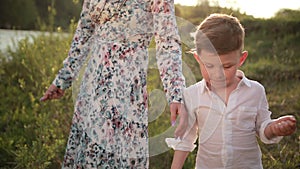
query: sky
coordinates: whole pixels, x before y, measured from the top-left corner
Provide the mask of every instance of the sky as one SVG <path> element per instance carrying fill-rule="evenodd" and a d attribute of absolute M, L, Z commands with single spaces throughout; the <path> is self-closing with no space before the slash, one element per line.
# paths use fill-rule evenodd
<path fill-rule="evenodd" d="M 233 7 L 234 9 L 238 8 L 243 14 L 245 12 L 246 14 L 251 15 L 257 18 L 269 18 L 273 16 L 279 10 L 283 8 L 293 9 L 298 10 L 300 10 L 300 0 L 217 0 L 220 2 L 218 2 L 221 7 L 229 7 L 227 8 Z M 197 0 L 174 0 L 176 5 L 177 4 L 193 6 L 197 4 Z"/>

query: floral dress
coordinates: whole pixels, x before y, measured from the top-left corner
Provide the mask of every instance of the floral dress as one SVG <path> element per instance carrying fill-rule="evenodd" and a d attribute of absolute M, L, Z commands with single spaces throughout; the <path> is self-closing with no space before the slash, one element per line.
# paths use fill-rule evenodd
<path fill-rule="evenodd" d="M 182 74 L 181 59 L 181 47 L 175 17 L 173 0 L 85 0 L 83 6 L 79 21 L 68 56 L 64 61 L 64 65 L 52 83 L 63 90 L 70 87 L 78 75 L 81 68 L 85 68 L 75 105 L 75 109 L 63 164 L 62 168 L 108 168 L 121 169 L 126 168 L 143 169 L 149 167 L 148 133 L 148 99 L 146 82 L 148 61 L 148 50 L 150 42 L 154 36 L 156 44 L 156 57 L 158 67 L 168 102 L 181 102 L 182 91 L 185 81 Z M 83 66 L 87 62 L 87 66 Z"/>

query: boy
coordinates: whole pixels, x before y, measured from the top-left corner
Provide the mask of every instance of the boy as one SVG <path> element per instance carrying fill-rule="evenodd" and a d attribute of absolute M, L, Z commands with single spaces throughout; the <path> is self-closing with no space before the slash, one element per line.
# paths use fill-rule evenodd
<path fill-rule="evenodd" d="M 271 113 L 268 109 L 268 105 L 264 88 L 260 83 L 246 78 L 243 72 L 237 69 L 244 63 L 248 55 L 247 51 L 243 51 L 244 37 L 244 29 L 237 18 L 223 14 L 212 14 L 201 23 L 197 30 L 195 39 L 196 49 L 194 56 L 199 64 L 203 80 L 187 88 L 184 92 L 184 102 L 188 118 L 188 126 L 185 134 L 182 140 L 167 138 L 166 141 L 169 147 L 172 147 L 175 151 L 172 164 L 172 169 L 182 168 L 185 160 L 189 152 L 193 151 L 195 142 L 199 132 L 198 149 L 196 163 L 196 169 L 212 169 L 221 168 L 244 169 L 251 168 L 262 169 L 261 152 L 255 136 L 258 136 L 262 142 L 269 144 L 274 143 L 278 143 L 284 136 L 292 134 L 296 129 L 296 119 L 292 116 L 285 116 L 272 120 L 270 117 Z"/>

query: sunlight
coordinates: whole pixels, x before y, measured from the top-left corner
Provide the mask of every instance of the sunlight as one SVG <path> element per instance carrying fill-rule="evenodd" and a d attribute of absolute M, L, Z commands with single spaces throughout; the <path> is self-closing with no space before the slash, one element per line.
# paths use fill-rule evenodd
<path fill-rule="evenodd" d="M 249 15 L 253 15 L 254 17 L 261 18 L 269 18 L 275 15 L 275 13 L 281 9 L 285 8 L 289 9 L 300 10 L 300 0 L 248 0 L 207 0 L 210 1 L 218 1 L 218 2 L 221 7 L 225 7 L 229 8 L 238 9 L 241 11 L 239 12 L 245 13 Z M 197 4 L 198 0 L 174 0 L 175 4 L 179 4 L 184 5 L 193 6 Z"/>
<path fill-rule="evenodd" d="M 176 4 L 179 4 L 189 6 L 195 6 L 197 4 L 197 0 L 174 0 L 175 5 Z"/>

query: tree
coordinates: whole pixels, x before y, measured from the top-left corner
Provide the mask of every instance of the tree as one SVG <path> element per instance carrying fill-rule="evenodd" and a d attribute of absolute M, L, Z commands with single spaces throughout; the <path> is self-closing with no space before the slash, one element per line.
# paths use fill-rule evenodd
<path fill-rule="evenodd" d="M 35 5 L 34 0 L 1 0 L 0 3 L 0 19 L 1 21 L 0 26 L 1 28 L 12 29 L 21 29 L 19 28 L 25 29 L 29 29 L 33 27 L 34 27 L 36 20 L 38 15 L 36 6 Z"/>
<path fill-rule="evenodd" d="M 279 10 L 277 13 L 276 13 L 274 18 L 279 19 L 289 20 L 293 20 L 298 21 L 300 17 L 300 10 L 284 9 Z"/>

